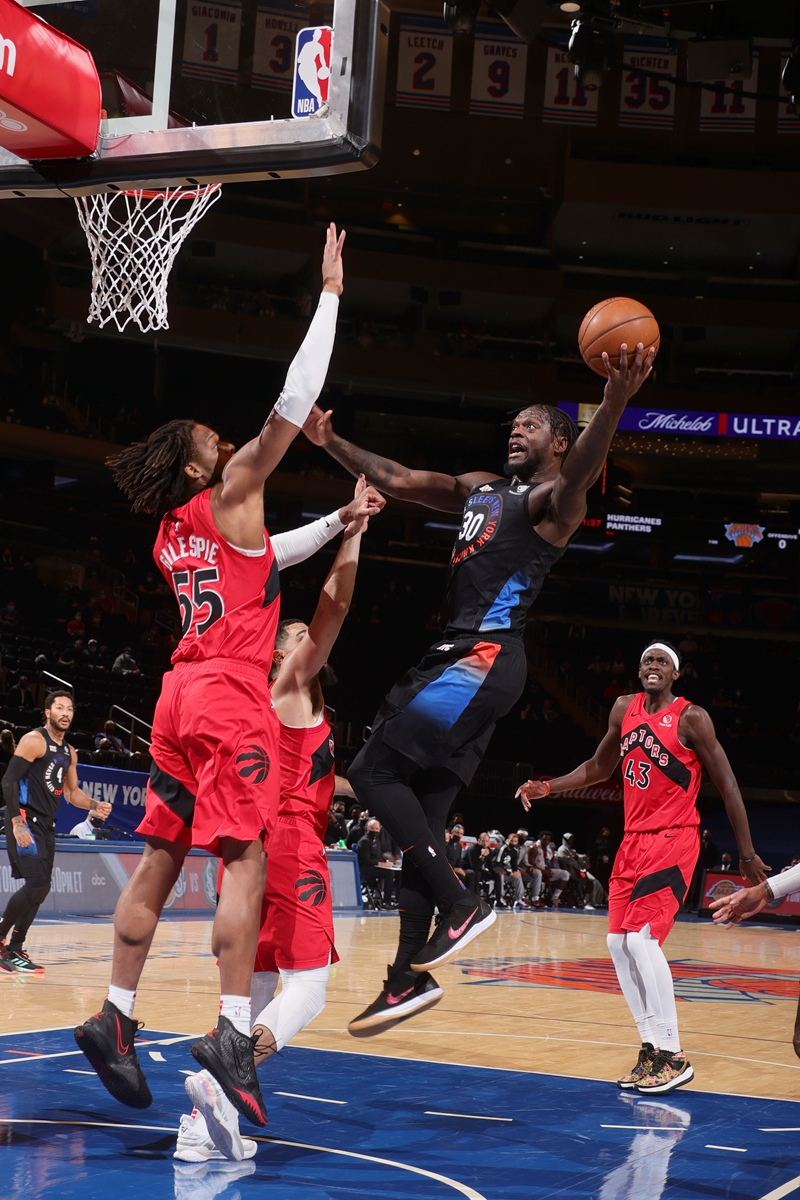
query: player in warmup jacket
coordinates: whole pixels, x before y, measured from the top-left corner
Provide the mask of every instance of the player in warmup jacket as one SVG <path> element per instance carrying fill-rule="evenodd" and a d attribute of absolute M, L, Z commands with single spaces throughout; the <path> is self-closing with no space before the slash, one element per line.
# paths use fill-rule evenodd
<path fill-rule="evenodd" d="M 291 618 L 281 620 L 274 650 L 272 696 L 280 724 L 280 799 L 276 824 L 269 841 L 266 887 L 252 986 L 254 1055 L 258 1066 L 288 1043 L 324 1009 L 330 964 L 336 960 L 330 881 L 323 839 L 335 788 L 334 738 L 326 714 L 322 686 L 331 673 L 327 661 L 352 601 L 362 534 L 369 520 L 363 515 L 347 525 L 342 544 L 328 576 L 310 625 Z M 237 1161 L 255 1152 L 255 1144 L 239 1136 L 238 1114 L 213 1076 L 204 1070 L 186 1079 L 185 1088 L 195 1107 L 192 1115 L 183 1117 L 175 1157 L 195 1161 L 197 1140 L 204 1137 L 203 1122 L 218 1153 Z M 362 476 L 357 486 L 357 496 L 367 490 Z M 279 979 L 282 991 L 274 996 Z"/>
<path fill-rule="evenodd" d="M 24 948 L 25 936 L 50 890 L 55 851 L 55 818 L 62 796 L 78 808 L 88 809 L 104 820 L 111 813 L 111 804 L 91 799 L 78 785 L 75 751 L 65 740 L 74 716 L 74 702 L 70 692 L 60 690 L 49 693 L 44 702 L 45 725 L 42 729 L 29 731 L 20 740 L 3 776 L 2 790 L 6 808 L 6 847 L 13 877 L 24 881 L 23 886 L 12 895 L 0 920 L 0 971 L 42 974 L 45 968 L 31 960 Z M 8 947 L 4 939 L 13 928 Z"/>
<path fill-rule="evenodd" d="M 704 767 L 719 789 L 739 847 L 741 872 L 753 885 L 764 879 L 765 866 L 753 849 L 747 817 L 735 777 L 706 710 L 672 694 L 672 686 L 679 677 L 679 653 L 668 642 L 655 641 L 646 646 L 638 669 L 643 692 L 618 698 L 611 711 L 608 730 L 592 758 L 567 775 L 544 781 L 528 781 L 516 791 L 527 811 L 532 800 L 607 780 L 621 761 L 623 781 L 625 835 L 616 856 L 609 884 L 609 948 L 619 982 L 643 1043 L 635 1067 L 617 1081 L 620 1088 L 655 1094 L 670 1092 L 693 1079 L 693 1069 L 681 1048 L 672 976 L 662 948 L 689 887 L 699 851 L 697 797 Z"/>
<path fill-rule="evenodd" d="M 462 512 L 462 525 L 453 551 L 443 611 L 444 634 L 418 665 L 402 677 L 384 700 L 367 742 L 347 774 L 360 803 L 385 826 L 402 850 L 399 947 L 378 1000 L 387 1028 L 422 1005 L 432 969 L 450 959 L 497 918 L 483 899 L 468 892 L 451 870 L 443 845 L 445 818 L 460 788 L 469 783 L 491 737 L 495 722 L 510 710 L 522 692 L 528 674 L 522 637 L 528 610 L 540 592 L 543 581 L 586 515 L 586 494 L 602 470 L 617 424 L 628 402 L 650 374 L 654 355 L 639 344 L 630 364 L 623 345 L 619 371 L 604 357 L 608 376 L 602 403 L 582 434 L 564 412 L 547 405 L 531 405 L 513 418 L 503 479 L 495 472 L 474 472 L 456 477 L 432 471 L 413 470 L 354 446 L 332 432 L 331 415 L 315 408 L 305 427 L 306 435 L 355 475 L 361 473 L 383 493 L 443 511 Z M 369 1015 L 373 1032 L 381 1031 L 374 1004 L 349 1026 L 357 1034 L 361 1020 Z M 429 941 L 434 906 L 443 917 Z"/>
<path fill-rule="evenodd" d="M 181 605 L 182 639 L 173 656 L 174 670 L 165 675 L 154 718 L 151 769 L 144 820 L 145 850 L 116 907 L 111 985 L 102 1010 L 75 1030 L 76 1041 L 112 1095 L 132 1107 L 147 1108 L 153 1099 L 134 1050 L 136 989 L 161 912 L 191 845 L 217 853 L 223 864 L 220 899 L 214 920 L 212 950 L 219 962 L 221 994 L 219 1020 L 214 1030 L 192 1046 L 193 1056 L 214 1074 L 236 1107 L 256 1125 L 268 1121 L 252 1062 L 249 990 L 259 928 L 264 869 L 264 837 L 274 825 L 279 790 L 278 723 L 271 704 L 268 679 L 279 616 L 279 572 L 264 524 L 263 486 L 304 423 L 324 381 L 333 344 L 342 278 L 342 244 L 332 224 L 327 231 L 319 306 L 279 398 L 258 436 L 236 452 L 214 431 L 191 420 L 172 421 L 108 461 L 133 510 L 147 512 L 161 520 L 153 556 Z"/>

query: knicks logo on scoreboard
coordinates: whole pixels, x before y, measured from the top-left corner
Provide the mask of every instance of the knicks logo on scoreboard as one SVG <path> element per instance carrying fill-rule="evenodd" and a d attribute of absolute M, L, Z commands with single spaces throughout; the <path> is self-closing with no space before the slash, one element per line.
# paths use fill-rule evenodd
<path fill-rule="evenodd" d="M 292 105 L 292 117 L 305 118 L 315 115 L 328 101 L 330 82 L 333 31 L 331 27 L 322 26 L 300 29 L 297 35 Z"/>
<path fill-rule="evenodd" d="M 763 539 L 765 528 L 757 524 L 741 523 L 734 523 L 725 525 L 725 538 L 739 547 L 750 548 Z"/>

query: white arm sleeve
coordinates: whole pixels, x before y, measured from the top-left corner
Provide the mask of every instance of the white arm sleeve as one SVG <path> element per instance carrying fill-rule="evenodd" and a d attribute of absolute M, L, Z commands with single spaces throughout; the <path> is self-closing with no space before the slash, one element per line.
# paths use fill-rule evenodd
<path fill-rule="evenodd" d="M 301 346 L 290 365 L 282 392 L 275 406 L 275 410 L 280 416 L 301 429 L 321 392 L 327 373 L 334 342 L 339 299 L 334 293 L 322 291 L 316 312 Z"/>
<path fill-rule="evenodd" d="M 307 559 L 345 528 L 337 510 L 329 515 L 297 529 L 278 534 L 271 538 L 271 542 L 279 570 L 295 565 Z"/>
<path fill-rule="evenodd" d="M 776 899 L 785 897 L 793 892 L 800 890 L 800 865 L 797 865 L 782 872 L 775 876 L 768 877 L 769 885 Z"/>

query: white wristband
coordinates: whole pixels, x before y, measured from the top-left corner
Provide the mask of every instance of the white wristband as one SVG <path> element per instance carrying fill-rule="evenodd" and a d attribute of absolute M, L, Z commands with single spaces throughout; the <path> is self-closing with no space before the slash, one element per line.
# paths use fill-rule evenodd
<path fill-rule="evenodd" d="M 327 373 L 334 342 L 339 299 L 335 293 L 323 291 L 320 296 L 318 307 L 304 340 L 289 368 L 284 387 L 274 409 L 280 416 L 298 427 L 302 428 L 322 390 Z"/>
<path fill-rule="evenodd" d="M 279 571 L 304 561 L 345 528 L 337 511 L 321 518 L 303 527 L 273 536 L 271 542 Z"/>

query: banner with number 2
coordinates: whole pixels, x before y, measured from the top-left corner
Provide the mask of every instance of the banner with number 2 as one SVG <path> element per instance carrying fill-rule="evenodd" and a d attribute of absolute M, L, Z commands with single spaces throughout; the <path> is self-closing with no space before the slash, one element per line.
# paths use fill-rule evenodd
<path fill-rule="evenodd" d="M 436 108 L 445 111 L 450 110 L 453 36 L 442 18 L 413 14 L 403 14 L 400 21 L 396 99 L 397 107 Z"/>
<path fill-rule="evenodd" d="M 597 121 L 599 91 L 585 91 L 574 79 L 574 68 L 567 49 L 567 40 L 565 36 L 549 32 L 549 45 L 545 85 L 545 91 L 542 118 L 544 122 L 589 125 L 595 125 Z"/>

